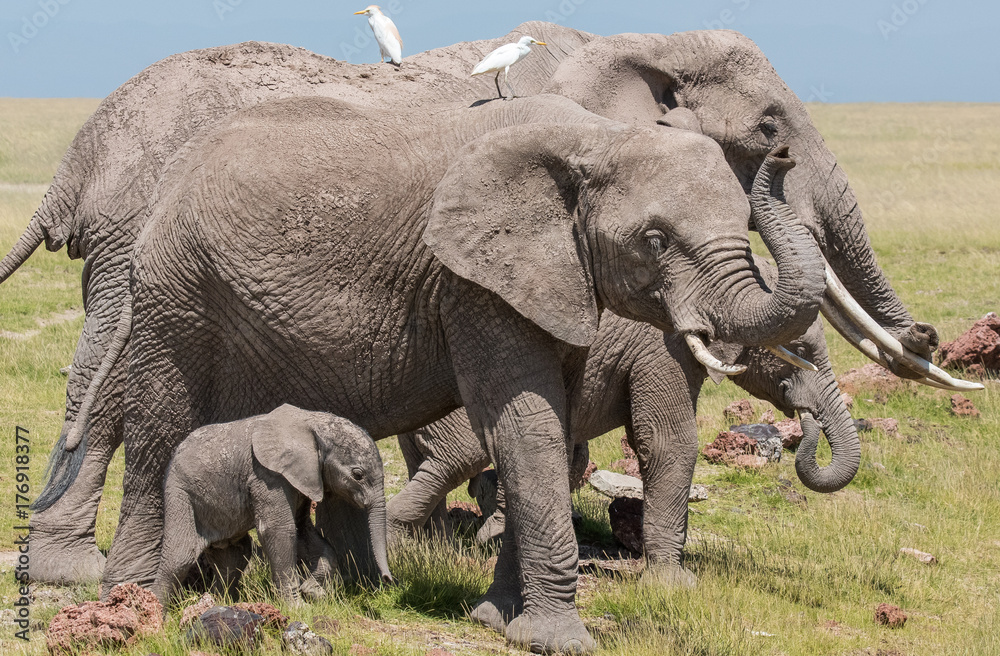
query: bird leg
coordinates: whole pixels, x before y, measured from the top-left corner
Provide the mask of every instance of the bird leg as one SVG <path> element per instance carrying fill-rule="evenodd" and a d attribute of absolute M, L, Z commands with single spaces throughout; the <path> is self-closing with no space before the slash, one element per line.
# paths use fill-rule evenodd
<path fill-rule="evenodd" d="M 498 98 L 503 99 L 504 99 L 504 96 L 500 89 L 499 80 L 500 71 L 497 71 L 495 78 L 495 83 L 498 93 Z"/>
<path fill-rule="evenodd" d="M 508 74 L 509 68 L 505 68 L 504 73 L 505 83 L 510 90 L 511 94 L 508 100 L 516 98 L 516 92 L 511 84 L 508 79 Z"/>

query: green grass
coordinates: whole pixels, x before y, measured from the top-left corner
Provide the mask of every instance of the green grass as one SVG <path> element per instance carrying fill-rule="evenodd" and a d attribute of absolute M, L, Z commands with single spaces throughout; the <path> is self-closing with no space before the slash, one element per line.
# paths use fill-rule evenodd
<path fill-rule="evenodd" d="M 983 413 L 977 421 L 950 416 L 948 393 L 912 386 L 890 395 L 885 404 L 858 393 L 852 413 L 857 417 L 894 417 L 900 421 L 900 438 L 877 432 L 864 434 L 862 467 L 852 485 L 834 495 L 815 495 L 797 483 L 791 457 L 758 473 L 737 472 L 699 462 L 695 479 L 710 488 L 710 500 L 691 506 L 687 563 L 700 579 L 696 590 L 666 590 L 650 586 L 637 576 L 582 575 L 578 603 L 604 654 L 657 654 L 810 656 L 820 654 L 988 655 L 1000 652 L 1000 479 L 998 386 L 991 382 L 985 392 L 970 395 Z M 818 127 L 848 173 L 861 203 L 880 262 L 915 317 L 936 325 L 944 339 L 953 339 L 984 313 L 1000 307 L 1000 105 L 818 105 L 810 108 Z M 350 588 L 334 591 L 329 599 L 284 612 L 309 624 L 320 615 L 339 621 L 340 630 L 329 636 L 338 654 L 358 643 L 382 654 L 422 655 L 436 645 L 456 654 L 504 653 L 503 639 L 462 619 L 464 610 L 489 584 L 489 552 L 464 543 L 458 548 L 438 542 L 414 542 L 391 554 L 399 585 L 378 591 Z M 61 424 L 65 379 L 57 370 L 70 362 L 80 327 L 79 263 L 42 251 L 0 289 L 0 329 L 23 337 L 0 336 L 0 393 L 5 401 L 0 410 L 0 481 L 11 491 L 14 424 L 29 427 L 33 439 L 33 492 L 38 493 L 47 452 Z M 66 145 L 95 101 L 0 101 L 0 166 L 0 249 L 11 245 L 34 211 Z M 700 442 L 705 444 L 726 426 L 721 409 L 744 394 L 729 382 L 704 387 L 699 408 Z M 578 532 L 589 541 L 611 545 L 604 498 L 585 488 L 573 500 L 584 519 Z M 121 455 L 113 466 L 97 525 L 100 546 L 109 547 L 120 501 Z M 179 613 L 171 612 L 165 634 L 136 643 L 125 654 L 187 654 L 176 629 Z M 381 442 L 389 494 L 397 492 L 406 480 L 402 458 L 393 440 Z M 56 603 L 35 603 L 34 619 L 45 623 L 67 599 L 95 599 L 96 586 L 71 590 L 43 589 L 42 593 L 63 595 Z M 910 616 L 904 629 L 888 630 L 873 623 L 874 608 L 881 601 L 902 606 Z M 620 458 L 620 429 L 591 443 L 591 457 L 603 467 Z M 275 602 L 262 562 L 246 578 L 243 597 Z M 12 640 L 13 628 L 0 623 L 0 653 L 45 653 L 40 631 L 26 647 Z M 827 333 L 837 372 L 865 363 L 835 333 Z M 940 564 L 928 567 L 898 553 L 902 546 L 934 553 Z M 8 572 L 0 578 L 1 609 L 9 608 L 15 591 Z M 10 510 L 0 513 L 0 540 L 9 545 L 15 520 Z M 788 496 L 782 478 L 807 499 L 805 505 Z M 269 636 L 261 653 L 279 653 L 276 637 Z M 461 487 L 451 498 L 469 499 Z"/>

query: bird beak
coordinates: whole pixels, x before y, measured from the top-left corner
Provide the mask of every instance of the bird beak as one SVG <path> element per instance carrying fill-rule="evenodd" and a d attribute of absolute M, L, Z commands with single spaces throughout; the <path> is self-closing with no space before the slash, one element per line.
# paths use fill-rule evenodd
<path fill-rule="evenodd" d="M 364 14 L 368 11 L 366 10 L 368 9 L 354 12 L 354 15 Z"/>
<path fill-rule="evenodd" d="M 538 41 L 533 42 L 537 45 L 547 46 L 547 43 Z"/>

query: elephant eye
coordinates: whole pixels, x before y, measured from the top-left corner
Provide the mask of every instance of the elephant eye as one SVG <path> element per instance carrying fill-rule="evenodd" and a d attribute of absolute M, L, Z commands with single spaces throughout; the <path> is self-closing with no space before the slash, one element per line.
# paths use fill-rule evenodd
<path fill-rule="evenodd" d="M 777 123 L 772 119 L 768 118 L 761 121 L 759 127 L 763 135 L 770 140 L 777 136 L 779 129 Z"/>
<path fill-rule="evenodd" d="M 359 468 L 353 468 L 351 474 L 353 479 L 360 482 L 364 479 L 364 471 Z"/>
<path fill-rule="evenodd" d="M 645 233 L 645 237 L 651 251 L 656 258 L 659 258 L 665 250 L 666 241 L 666 237 L 660 230 L 650 230 Z"/>

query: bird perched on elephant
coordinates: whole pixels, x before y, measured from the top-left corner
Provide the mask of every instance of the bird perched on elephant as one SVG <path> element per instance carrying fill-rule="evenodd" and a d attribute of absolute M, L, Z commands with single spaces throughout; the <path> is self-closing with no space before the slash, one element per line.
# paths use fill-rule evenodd
<path fill-rule="evenodd" d="M 247 543 L 249 530 L 256 528 L 275 585 L 285 599 L 294 603 L 300 599 L 300 588 L 321 592 L 314 581 L 303 581 L 298 570 L 300 536 L 310 531 L 310 502 L 351 504 L 366 511 L 369 529 L 383 580 L 391 582 L 386 555 L 385 502 L 381 457 L 372 438 L 353 423 L 327 413 L 310 412 L 285 404 L 265 415 L 197 428 L 177 448 L 168 465 L 163 494 L 164 509 L 162 550 L 153 592 L 166 605 L 175 587 L 204 553 L 221 552 L 232 543 Z M 232 579 L 233 571 L 227 567 L 222 577 Z"/>
<path fill-rule="evenodd" d="M 605 313 L 585 362 L 568 375 L 569 423 L 574 455 L 570 485 L 576 488 L 588 463 L 586 442 L 623 425 L 629 443 L 638 456 L 646 503 L 643 524 L 644 548 L 649 574 L 660 581 L 691 583 L 695 577 L 680 566 L 687 525 L 687 501 L 698 453 L 696 410 L 700 390 L 710 370 L 697 361 L 679 334 L 665 334 L 650 326 Z M 765 349 L 716 342 L 712 347 L 726 360 L 747 366 L 745 371 L 732 377 L 735 383 L 791 416 L 798 412 L 805 435 L 796 455 L 796 469 L 803 483 L 814 491 L 833 492 L 850 483 L 860 463 L 860 445 L 856 429 L 841 396 L 830 364 L 821 322 L 817 320 L 802 337 L 789 344 L 796 354 L 816 364 L 816 372 L 793 366 Z M 417 431 L 397 436 L 411 479 L 388 503 L 390 537 L 424 527 L 431 516 L 442 517 L 441 507 L 448 492 L 470 479 L 470 493 L 480 498 L 482 487 L 496 494 L 495 488 L 476 479 L 491 461 L 463 410 L 457 410 L 447 417 Z M 478 534 L 481 540 L 498 537 L 504 528 L 502 505 Z M 815 459 L 821 426 L 834 454 L 828 466 L 820 467 Z M 757 260 L 766 278 L 773 280 L 775 272 L 765 261 Z"/>
<path fill-rule="evenodd" d="M 735 32 L 715 31 L 599 37 L 549 23 L 531 22 L 500 38 L 451 46 L 408 57 L 406 76 L 381 68 L 359 67 L 289 46 L 251 42 L 178 54 L 153 64 L 104 100 L 71 144 L 42 203 L 21 238 L 0 264 L 0 281 L 5 279 L 43 242 L 51 251 L 66 246 L 69 256 L 86 258 L 83 294 L 87 315 L 67 385 L 65 423 L 49 460 L 50 478 L 34 505 L 32 577 L 42 581 L 69 582 L 98 579 L 105 563 L 94 537 L 94 524 L 108 463 L 122 440 L 123 358 L 107 373 L 100 394 L 83 403 L 106 352 L 114 347 L 115 326 L 125 319 L 128 271 L 134 241 L 146 220 L 154 186 L 172 155 L 193 136 L 212 127 L 236 111 L 268 99 L 298 95 L 323 95 L 376 106 L 411 107 L 447 100 L 474 101 L 482 97 L 481 85 L 467 77 L 470 67 L 495 48 L 529 33 L 551 45 L 518 63 L 518 89 L 527 96 L 548 89 L 578 101 L 592 111 L 618 121 L 645 126 L 660 123 L 706 133 L 722 146 L 730 165 L 747 190 L 766 153 L 779 142 L 801 155 L 800 166 L 786 181 L 785 195 L 819 242 L 831 268 L 873 319 L 909 348 L 927 357 L 937 338 L 931 327 L 913 322 L 876 262 L 853 191 L 803 106 L 752 41 Z M 838 324 L 864 352 L 907 375 L 894 358 L 842 320 Z M 89 421 L 75 425 L 82 405 L 90 407 Z M 825 302 L 828 315 L 843 313 Z M 927 368 L 917 362 L 920 377 Z M 71 448 L 83 438 L 84 448 Z"/>
<path fill-rule="evenodd" d="M 539 651 L 590 651 L 594 646 L 574 607 L 577 550 L 571 523 L 565 436 L 567 402 L 563 371 L 586 356 L 604 308 L 667 331 L 770 346 L 795 339 L 815 320 L 825 284 L 817 246 L 774 191 L 793 163 L 782 148 L 765 160 L 748 200 L 715 141 L 687 131 L 627 126 L 592 115 L 558 95 L 393 113 L 322 98 L 288 98 L 247 109 L 186 148 L 160 181 L 152 214 L 134 250 L 126 441 L 128 450 L 122 510 L 104 577 L 105 588 L 123 580 L 149 582 L 162 532 L 159 486 L 171 450 L 198 424 L 257 414 L 282 403 L 327 410 L 355 422 L 377 439 L 425 425 L 464 404 L 505 484 L 511 547 L 496 569 L 494 584 L 473 612 L 474 619 L 504 631 L 512 642 Z M 766 286 L 750 259 L 746 227 L 752 218 L 778 265 L 778 281 Z"/>

